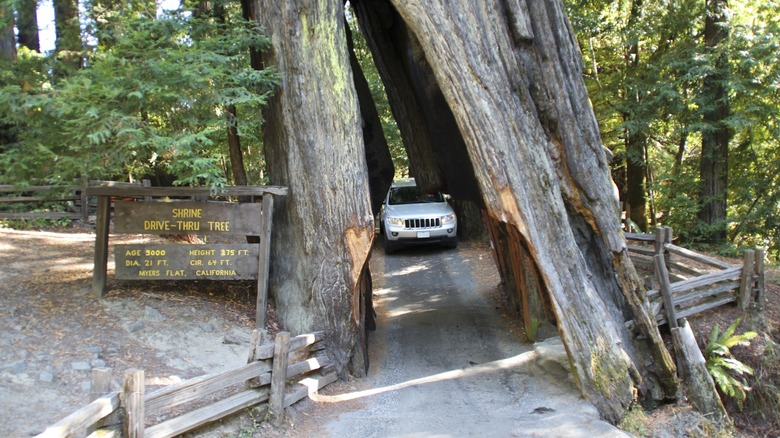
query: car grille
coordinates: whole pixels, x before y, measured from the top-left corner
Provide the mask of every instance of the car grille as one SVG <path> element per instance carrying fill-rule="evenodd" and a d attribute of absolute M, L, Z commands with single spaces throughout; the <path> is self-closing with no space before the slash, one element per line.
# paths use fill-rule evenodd
<path fill-rule="evenodd" d="M 416 229 L 433 228 L 440 227 L 440 218 L 429 218 L 425 219 L 405 219 L 405 228 L 410 229 Z"/>

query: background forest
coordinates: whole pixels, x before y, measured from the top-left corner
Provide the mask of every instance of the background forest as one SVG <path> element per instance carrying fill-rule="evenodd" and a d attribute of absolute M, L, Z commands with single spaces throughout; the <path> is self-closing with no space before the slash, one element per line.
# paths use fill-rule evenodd
<path fill-rule="evenodd" d="M 260 54 L 268 42 L 253 20 L 252 4 L 225 0 L 158 4 L 153 1 L 125 2 L 54 0 L 55 26 L 54 49 L 42 53 L 36 11 L 42 7 L 36 0 L 2 0 L 0 12 L 0 184 L 67 184 L 75 178 L 126 180 L 150 178 L 155 185 L 190 185 L 263 184 L 262 110 L 277 81 L 275 71 L 263 67 Z M 774 261 L 780 256 L 780 122 L 780 46 L 780 2 L 765 0 L 632 0 L 602 1 L 566 0 L 566 7 L 583 55 L 583 72 L 605 145 L 614 155 L 612 167 L 630 229 L 647 231 L 658 224 L 673 227 L 678 238 L 734 256 L 742 246 L 765 246 Z M 381 81 L 349 9 L 346 18 L 353 30 L 355 48 L 373 92 L 399 176 L 409 172 L 404 151 Z"/>

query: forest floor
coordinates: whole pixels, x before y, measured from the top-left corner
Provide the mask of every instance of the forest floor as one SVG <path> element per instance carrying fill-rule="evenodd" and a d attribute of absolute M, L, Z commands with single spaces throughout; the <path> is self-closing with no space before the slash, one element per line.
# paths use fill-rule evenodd
<path fill-rule="evenodd" d="M 118 389 L 124 371 L 133 368 L 145 369 L 149 389 L 207 373 L 222 371 L 245 363 L 249 350 L 248 341 L 254 322 L 255 282 L 177 281 L 136 282 L 115 280 L 109 272 L 107 294 L 98 301 L 90 295 L 94 231 L 85 227 L 44 231 L 0 230 L 0 437 L 24 437 L 34 435 L 85 404 L 89 394 L 89 376 L 91 368 L 108 367 L 114 370 L 114 387 Z M 666 406 L 625 423 L 631 433 L 646 436 L 708 436 L 707 422 L 682 403 Z M 290 423 L 276 431 L 246 415 L 209 432 L 207 436 L 297 436 L 317 413 L 316 403 L 304 401 L 291 410 Z M 767 283 L 769 306 L 761 317 L 749 315 L 738 331 L 760 326 L 780 340 L 780 275 L 770 268 Z M 780 426 L 775 419 L 762 419 L 749 404 L 742 413 L 729 403 L 737 436 L 780 437 Z M 760 336 L 750 346 L 735 349 L 735 355 L 755 368 L 765 382 L 779 383 L 778 366 L 764 366 L 772 344 Z M 742 314 L 734 308 L 727 306 L 690 320 L 700 342 L 705 342 L 715 324 L 724 329 Z M 360 379 L 332 384 L 322 392 L 326 395 L 361 386 Z M 112 236 L 112 243 L 138 242 L 139 236 Z M 485 244 L 468 247 L 489 259 L 489 249 Z M 494 286 L 498 284 L 497 278 L 482 278 Z M 348 402 L 343 409 L 353 409 Z"/>

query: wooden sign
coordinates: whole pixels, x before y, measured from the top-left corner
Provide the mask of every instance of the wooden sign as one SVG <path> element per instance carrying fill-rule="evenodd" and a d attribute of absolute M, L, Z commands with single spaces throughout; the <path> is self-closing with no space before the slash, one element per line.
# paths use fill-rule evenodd
<path fill-rule="evenodd" d="M 116 278 L 138 280 L 196 280 L 201 279 L 222 280 L 258 279 L 258 266 L 259 246 L 255 244 L 200 244 L 196 245 L 182 244 L 119 244 L 114 247 L 116 266 Z"/>
<path fill-rule="evenodd" d="M 114 212 L 114 231 L 119 233 L 158 234 L 188 234 L 259 235 L 261 231 L 261 223 L 262 205 L 253 203 L 198 202 L 184 201 L 162 202 L 130 202 L 120 201 L 115 203 Z"/>

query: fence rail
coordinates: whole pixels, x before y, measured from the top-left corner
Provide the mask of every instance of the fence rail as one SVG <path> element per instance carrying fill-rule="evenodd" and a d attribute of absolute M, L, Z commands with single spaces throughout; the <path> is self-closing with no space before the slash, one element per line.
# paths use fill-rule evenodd
<path fill-rule="evenodd" d="M 752 305 L 762 310 L 765 305 L 764 249 L 745 250 L 742 264 L 732 264 L 672 244 L 672 230 L 668 228 L 659 228 L 655 234 L 643 234 L 627 233 L 629 255 L 637 268 L 653 276 L 647 295 L 659 325 L 670 322 L 672 327 L 676 327 L 676 320 L 712 309 L 730 303 L 736 303 L 742 310 Z M 652 248 L 646 245 L 652 244 Z"/>
<path fill-rule="evenodd" d="M 26 210 L 33 210 L 42 205 L 53 203 L 63 203 L 66 211 L 0 211 L 0 219 L 22 220 L 39 219 L 61 219 L 80 220 L 87 223 L 90 214 L 95 212 L 97 205 L 96 201 L 90 199 L 88 192 L 89 187 L 110 185 L 125 187 L 137 187 L 140 183 L 121 183 L 97 180 L 81 181 L 76 180 L 73 184 L 63 186 L 53 185 L 36 185 L 26 186 L 0 185 L 0 205 L 27 204 L 31 206 Z"/>
<path fill-rule="evenodd" d="M 253 406 L 263 408 L 274 423 L 281 422 L 286 408 L 336 380 L 337 376 L 324 352 L 324 333 L 320 332 L 292 337 L 286 332 L 278 333 L 272 342 L 265 331 L 255 330 L 252 337 L 251 351 L 247 364 L 231 370 L 197 377 L 146 393 L 143 370 L 129 370 L 125 373 L 123 391 L 107 392 L 110 384 L 110 371 L 105 369 L 93 370 L 93 392 L 97 398 L 87 405 L 47 428 L 37 438 L 60 438 L 76 436 L 121 436 L 129 438 L 165 438 L 179 435 Z M 157 423 L 156 419 L 174 414 L 172 418 Z M 200 406 L 187 411 L 189 405 Z M 100 396 L 96 392 L 106 392 Z"/>

